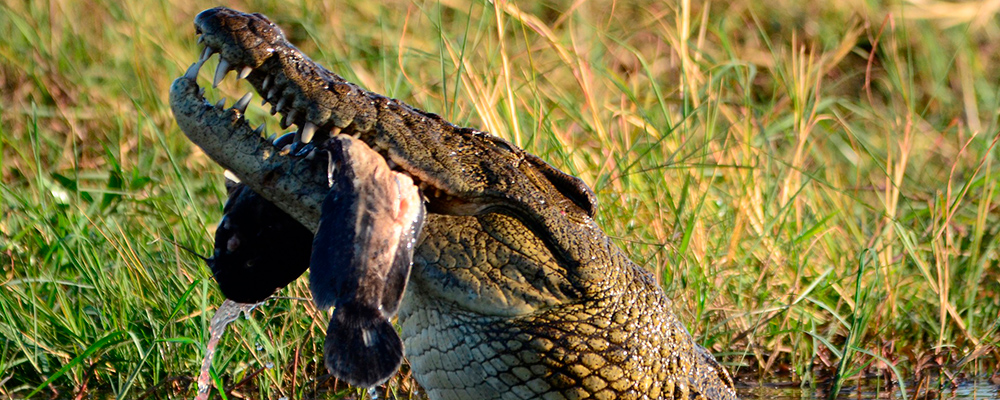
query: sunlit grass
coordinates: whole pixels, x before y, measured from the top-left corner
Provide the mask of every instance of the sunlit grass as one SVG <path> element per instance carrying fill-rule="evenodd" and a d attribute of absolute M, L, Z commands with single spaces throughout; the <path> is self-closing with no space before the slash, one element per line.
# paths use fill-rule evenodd
<path fill-rule="evenodd" d="M 455 123 L 479 127 L 509 139 L 589 183 L 599 193 L 599 223 L 634 260 L 655 273 L 693 334 L 736 372 L 828 383 L 831 373 L 845 379 L 893 361 L 906 379 L 932 355 L 946 370 L 985 375 L 997 370 L 1000 310 L 995 159 L 1000 88 L 1000 20 L 989 2 L 916 2 L 887 5 L 857 2 L 641 2 L 607 1 L 548 3 L 447 1 L 370 3 L 304 1 L 296 3 L 233 2 L 230 7 L 267 14 L 305 53 L 354 82 L 441 115 Z M 166 240 L 176 241 L 208 254 L 224 194 L 220 170 L 178 131 L 166 102 L 168 86 L 198 55 L 191 19 L 200 10 L 183 2 L 56 2 L 8 2 L 0 5 L 0 266 L 3 272 L 0 296 L 0 396 L 70 397 L 81 392 L 109 392 L 118 397 L 190 396 L 207 335 L 207 320 L 222 298 L 203 263 Z M 332 389 L 319 365 L 325 320 L 309 301 L 306 283 L 299 279 L 224 339 L 214 367 L 227 387 L 265 397 L 299 398 Z M 207 96 L 237 98 L 248 89 L 229 80 Z M 407 397 L 414 382 L 404 376 L 389 385 Z M 251 105 L 251 121 L 266 121 L 264 110 Z"/>

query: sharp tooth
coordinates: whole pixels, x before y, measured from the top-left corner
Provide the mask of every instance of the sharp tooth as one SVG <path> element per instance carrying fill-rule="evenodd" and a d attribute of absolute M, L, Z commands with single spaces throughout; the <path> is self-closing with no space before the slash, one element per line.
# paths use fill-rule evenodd
<path fill-rule="evenodd" d="M 300 137 L 300 141 L 303 143 L 307 143 L 311 142 L 314 136 L 317 129 L 317 126 L 311 122 L 306 122 L 301 130 Z"/>
<path fill-rule="evenodd" d="M 205 42 L 205 38 L 204 35 L 199 35 L 197 41 L 198 44 L 203 44 Z"/>
<path fill-rule="evenodd" d="M 252 92 L 248 92 L 234 104 L 233 108 L 238 110 L 242 113 L 245 113 L 248 105 L 252 97 Z"/>
<path fill-rule="evenodd" d="M 294 109 L 287 111 L 287 119 L 289 123 L 290 124 L 295 124 L 296 122 L 298 111 Z"/>
<path fill-rule="evenodd" d="M 289 119 L 288 114 L 285 114 L 281 119 L 279 125 L 282 129 L 287 129 L 291 124 L 290 117 Z"/>
<path fill-rule="evenodd" d="M 216 104 L 215 107 L 222 109 L 225 107 L 225 103 L 226 99 L 225 98 L 221 98 Z"/>
<path fill-rule="evenodd" d="M 199 96 L 203 98 L 205 93 L 205 89 L 204 87 L 200 87 L 199 90 Z"/>
<path fill-rule="evenodd" d="M 241 181 L 231 170 L 225 169 L 224 174 L 225 178 L 236 183 L 240 183 Z"/>
<path fill-rule="evenodd" d="M 254 130 L 254 134 L 255 134 L 259 135 L 263 133 L 265 124 L 262 123 L 259 127 Z"/>
<path fill-rule="evenodd" d="M 196 79 L 199 71 L 203 64 L 203 61 L 198 61 L 191 65 L 187 70 L 184 75 L 185 78 L 192 79 Z"/>
<path fill-rule="evenodd" d="M 275 115 L 277 112 L 277 107 L 276 105 L 272 105 L 272 106 L 269 112 L 270 112 L 271 115 Z"/>
<path fill-rule="evenodd" d="M 293 141 L 295 134 L 290 132 L 280 136 L 271 143 L 280 150 L 291 143 Z"/>
<path fill-rule="evenodd" d="M 275 98 L 278 93 L 278 87 L 276 86 L 269 90 L 266 96 L 266 98 L 270 100 Z"/>
<path fill-rule="evenodd" d="M 341 127 L 337 127 L 335 125 L 331 132 L 330 137 L 334 137 L 340 133 L 342 129 Z"/>
<path fill-rule="evenodd" d="M 311 144 L 305 144 L 298 146 L 293 146 L 297 148 L 294 149 L 294 155 L 298 157 L 302 157 L 306 156 L 315 150 L 315 146 Z"/>
<path fill-rule="evenodd" d="M 270 87 L 271 80 L 271 76 L 269 75 L 267 75 L 264 80 L 261 86 L 261 91 L 262 91 L 266 90 L 269 85 Z"/>
<path fill-rule="evenodd" d="M 214 78 L 213 83 L 213 87 L 217 87 L 218 85 L 223 79 L 230 69 L 230 65 L 228 61 L 221 59 L 216 69 Z"/>
<path fill-rule="evenodd" d="M 203 50 L 200 56 L 199 61 L 203 63 L 204 62 L 208 60 L 214 52 L 215 51 L 211 48 L 206 46 Z"/>
<path fill-rule="evenodd" d="M 240 71 L 237 78 L 240 79 L 246 79 L 247 76 L 252 72 L 252 68 L 248 66 L 244 66 Z"/>
<path fill-rule="evenodd" d="M 275 108 L 279 111 L 281 111 L 283 109 L 286 102 L 286 98 L 282 98 L 276 103 Z"/>
<path fill-rule="evenodd" d="M 266 140 L 272 143 L 276 140 L 277 136 L 276 134 L 271 134 Z M 263 123 L 259 129 L 263 130 L 263 125 L 264 127 Z"/>

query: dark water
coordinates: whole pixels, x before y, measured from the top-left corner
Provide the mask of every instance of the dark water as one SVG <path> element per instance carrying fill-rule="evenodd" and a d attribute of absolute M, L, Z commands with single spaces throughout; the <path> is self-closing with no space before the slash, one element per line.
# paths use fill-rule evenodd
<path fill-rule="evenodd" d="M 929 391 L 925 384 L 916 392 L 917 386 L 916 382 L 911 382 L 906 385 L 906 392 L 905 396 L 898 386 L 891 390 L 873 385 L 857 387 L 847 387 L 840 391 L 836 399 L 891 399 L 896 400 L 917 399 L 994 400 L 1000 400 L 1000 386 L 991 383 L 985 379 L 961 382 L 957 387 L 938 388 L 934 382 Z M 816 388 L 802 388 L 795 386 L 791 387 L 778 384 L 761 384 L 760 386 L 738 389 L 740 399 L 796 399 L 825 400 L 829 398 L 826 391 Z"/>

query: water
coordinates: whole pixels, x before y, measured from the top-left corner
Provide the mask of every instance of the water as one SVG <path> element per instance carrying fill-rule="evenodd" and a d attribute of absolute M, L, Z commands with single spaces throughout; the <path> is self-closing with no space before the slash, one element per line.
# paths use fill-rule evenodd
<path fill-rule="evenodd" d="M 914 381 L 906 384 L 906 399 L 938 399 L 971 400 L 1000 400 L 1000 385 L 993 384 L 984 379 L 960 382 L 957 387 L 949 387 L 939 391 L 933 384 L 929 393 L 926 385 L 920 389 L 919 396 L 915 391 L 917 385 Z M 738 392 L 741 399 L 746 400 L 756 399 L 779 400 L 793 399 L 804 400 L 823 400 L 828 399 L 828 394 L 823 390 L 816 388 L 802 388 L 795 386 L 791 387 L 780 385 L 761 383 L 759 387 L 739 388 Z M 855 399 L 876 400 L 888 399 L 899 400 L 905 399 L 898 387 L 890 393 L 884 387 L 878 388 L 873 385 L 863 385 L 844 388 L 836 398 L 847 400 Z"/>
<path fill-rule="evenodd" d="M 211 366 L 215 350 L 228 324 L 238 318 L 241 313 L 248 315 L 259 303 L 239 303 L 226 299 L 218 308 L 210 323 L 209 330 L 210 335 L 199 376 L 198 381 L 198 392 L 196 400 L 207 400 L 212 384 L 209 370 Z"/>

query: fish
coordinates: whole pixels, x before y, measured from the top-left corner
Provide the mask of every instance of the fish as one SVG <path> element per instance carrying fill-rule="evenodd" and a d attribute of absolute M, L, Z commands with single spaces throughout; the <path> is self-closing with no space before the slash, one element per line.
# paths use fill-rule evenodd
<path fill-rule="evenodd" d="M 322 204 L 320 222 L 313 241 L 310 265 L 310 286 L 315 304 L 322 309 L 335 307 L 328 326 L 324 348 L 325 364 L 332 374 L 355 386 L 370 387 L 383 383 L 397 371 L 403 359 L 403 342 L 391 322 L 399 307 L 407 282 L 418 237 L 423 225 L 426 211 L 423 198 L 412 178 L 403 173 L 392 170 L 383 157 L 363 142 L 348 135 L 336 135 L 324 144 L 329 164 L 328 177 L 331 187 Z"/>
<path fill-rule="evenodd" d="M 205 259 L 225 298 L 242 303 L 256 303 L 262 301 L 300 276 L 309 268 L 314 234 L 299 222 L 244 184 L 227 178 L 227 189 L 229 196 L 224 206 L 223 216 L 216 230 L 213 256 Z"/>

